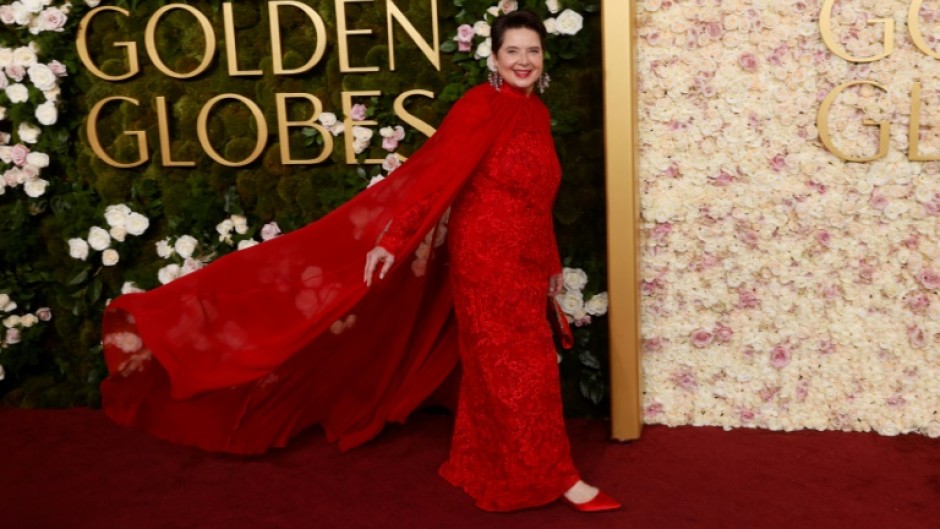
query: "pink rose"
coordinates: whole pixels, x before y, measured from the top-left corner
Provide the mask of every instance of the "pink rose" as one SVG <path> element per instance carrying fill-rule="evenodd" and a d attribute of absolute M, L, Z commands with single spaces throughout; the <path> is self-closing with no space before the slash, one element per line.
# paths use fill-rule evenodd
<path fill-rule="evenodd" d="M 361 104 L 356 104 L 351 107 L 350 118 L 356 121 L 360 121 L 366 118 L 367 109 L 365 105 Z"/>
<path fill-rule="evenodd" d="M 667 222 L 665 223 L 657 223 L 652 232 L 653 238 L 658 239 L 662 239 L 669 235 L 672 230 L 672 225 Z"/>
<path fill-rule="evenodd" d="M 739 59 L 739 63 L 742 68 L 746 71 L 752 72 L 756 71 L 758 65 L 758 61 L 756 55 L 750 52 L 742 53 Z"/>
<path fill-rule="evenodd" d="M 777 154 L 770 162 L 771 169 L 776 172 L 783 170 L 787 164 L 785 155 L 781 154 Z"/>
<path fill-rule="evenodd" d="M 646 407 L 645 412 L 645 416 L 653 416 L 661 414 L 664 412 L 664 408 L 662 404 L 657 402 L 650 405 Z"/>
<path fill-rule="evenodd" d="M 887 398 L 886 401 L 887 406 L 891 408 L 898 408 L 903 407 L 906 403 L 906 399 L 899 395 L 894 395 L 894 396 Z"/>
<path fill-rule="evenodd" d="M 458 43 L 467 44 L 471 42 L 475 35 L 475 31 L 472 25 L 467 24 L 463 24 L 457 28 L 457 37 Z"/>
<path fill-rule="evenodd" d="M 2 5 L 0 8 L 0 22 L 7 25 L 13 24 L 15 21 L 15 17 L 13 9 L 11 5 Z"/>
<path fill-rule="evenodd" d="M 927 343 L 927 337 L 925 332 L 919 326 L 909 326 L 907 332 L 911 346 L 917 349 L 922 349 L 926 347 Z"/>
<path fill-rule="evenodd" d="M 706 347 L 711 344 L 714 338 L 712 334 L 705 330 L 700 328 L 694 331 L 691 336 L 692 345 L 698 348 L 702 348 Z"/>
<path fill-rule="evenodd" d="M 770 358 L 772 366 L 777 369 L 781 369 L 790 364 L 792 355 L 790 350 L 786 345 L 780 344 L 775 346 L 771 352 Z"/>
<path fill-rule="evenodd" d="M 807 398 L 809 391 L 809 384 L 805 381 L 800 381 L 797 385 L 795 392 L 798 401 L 803 402 Z"/>
<path fill-rule="evenodd" d="M 739 296 L 738 307 L 748 309 L 755 308 L 759 306 L 760 302 L 754 291 L 750 290 L 746 290 L 739 292 Z"/>
<path fill-rule="evenodd" d="M 874 209 L 881 210 L 885 209 L 887 206 L 889 201 L 887 197 L 882 194 L 877 190 L 874 190 L 871 195 L 869 203 Z"/>
<path fill-rule="evenodd" d="M 393 154 L 389 154 L 383 162 L 382 166 L 385 171 L 390 174 L 398 168 L 401 164 L 401 160 L 397 156 Z"/>
<path fill-rule="evenodd" d="M 726 343 L 730 341 L 734 334 L 733 330 L 731 328 L 720 323 L 717 323 L 714 331 L 715 339 L 720 343 Z"/>
<path fill-rule="evenodd" d="M 643 340 L 643 352 L 660 352 L 663 348 L 663 339 L 660 337 L 655 337 L 653 338 L 648 338 Z"/>
<path fill-rule="evenodd" d="M 688 366 L 683 366 L 680 370 L 674 373 L 670 380 L 678 387 L 687 391 L 694 391 L 698 386 L 696 378 L 694 374 Z"/>
<path fill-rule="evenodd" d="M 26 69 L 23 67 L 18 65 L 14 65 L 10 64 L 12 65 L 7 65 L 4 69 L 8 77 L 12 79 L 16 82 L 22 81 L 26 74 Z"/>
<path fill-rule="evenodd" d="M 739 412 L 739 417 L 742 422 L 749 422 L 754 420 L 755 414 L 753 410 L 746 408 L 742 408 Z"/>
<path fill-rule="evenodd" d="M 706 34 L 712 39 L 718 40 L 722 37 L 723 33 L 723 29 L 720 23 L 716 22 L 711 22 L 706 24 L 705 29 Z"/>
<path fill-rule="evenodd" d="M 766 386 L 760 390 L 759 390 L 758 394 L 763 402 L 770 402 L 780 391 L 780 386 Z"/>
<path fill-rule="evenodd" d="M 502 13 L 506 14 L 518 10 L 518 4 L 517 0 L 500 0 L 499 4 L 499 8 Z"/>
<path fill-rule="evenodd" d="M 460 52 L 467 53 L 471 51 L 472 49 L 472 43 L 468 42 L 460 41 L 458 41 L 458 51 Z"/>
<path fill-rule="evenodd" d="M 923 291 L 915 291 L 905 295 L 904 300 L 906 306 L 912 313 L 919 314 L 923 313 L 930 307 L 930 299 L 927 293 Z"/>
<path fill-rule="evenodd" d="M 923 269 L 917 274 L 917 279 L 926 289 L 933 290 L 940 288 L 940 274 L 930 269 Z"/>
<path fill-rule="evenodd" d="M 61 31 L 65 24 L 67 17 L 58 7 L 50 7 L 43 10 L 39 15 L 39 27 L 44 30 L 49 31 Z"/>
<path fill-rule="evenodd" d="M 393 152 L 397 149 L 399 142 L 393 137 L 384 137 L 382 143 L 382 148 L 389 152 Z"/>
<path fill-rule="evenodd" d="M 21 342 L 21 337 L 20 330 L 16 328 L 10 328 L 6 330 L 5 341 L 9 344 L 15 344 Z"/>
<path fill-rule="evenodd" d="M 43 307 L 36 310 L 36 315 L 39 320 L 44 322 L 52 320 L 52 310 L 48 307 Z"/>
<path fill-rule="evenodd" d="M 816 233 L 816 239 L 822 246 L 829 247 L 831 242 L 831 237 L 830 233 L 826 230 L 821 230 Z"/>
<path fill-rule="evenodd" d="M 65 65 L 56 60 L 53 60 L 47 64 L 48 68 L 58 77 L 62 77 L 67 76 L 67 70 Z"/>
<path fill-rule="evenodd" d="M 264 225 L 261 230 L 261 236 L 262 240 L 267 241 L 272 239 L 278 236 L 281 232 L 281 231 L 277 223 L 273 221 Z"/>
<path fill-rule="evenodd" d="M 20 167 L 25 166 L 27 157 L 30 151 L 28 147 L 21 143 L 13 146 L 10 152 L 12 162 L 16 165 Z"/>

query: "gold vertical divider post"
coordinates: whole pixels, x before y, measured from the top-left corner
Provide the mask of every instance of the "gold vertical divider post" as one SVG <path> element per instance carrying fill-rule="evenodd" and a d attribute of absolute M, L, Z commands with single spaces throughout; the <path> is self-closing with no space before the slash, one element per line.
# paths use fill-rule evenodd
<path fill-rule="evenodd" d="M 610 340 L 612 439 L 624 441 L 640 438 L 643 423 L 642 404 L 642 370 L 640 354 L 640 295 L 639 198 L 637 186 L 638 167 L 637 162 L 638 146 L 636 64 L 636 2 L 632 0 L 603 0 L 601 5 L 602 23 L 605 124 L 608 276 Z"/>

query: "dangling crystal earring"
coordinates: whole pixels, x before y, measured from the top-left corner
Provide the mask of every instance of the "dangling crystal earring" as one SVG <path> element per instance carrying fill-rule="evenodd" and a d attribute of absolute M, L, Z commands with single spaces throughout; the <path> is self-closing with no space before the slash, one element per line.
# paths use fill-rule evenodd
<path fill-rule="evenodd" d="M 492 71 L 489 74 L 489 82 L 493 87 L 496 91 L 500 91 L 503 83 L 503 79 L 498 72 Z"/>
<path fill-rule="evenodd" d="M 544 72 L 540 77 L 538 81 L 538 85 L 539 93 L 543 94 L 550 85 L 551 79 L 549 75 Z"/>

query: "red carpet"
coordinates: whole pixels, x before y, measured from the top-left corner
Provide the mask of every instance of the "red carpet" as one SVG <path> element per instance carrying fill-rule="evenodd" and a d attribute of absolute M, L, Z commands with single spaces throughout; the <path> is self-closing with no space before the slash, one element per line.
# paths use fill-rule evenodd
<path fill-rule="evenodd" d="M 323 528 L 404 529 L 520 528 L 767 529 L 940 529 L 940 440 L 916 436 L 888 438 L 870 434 L 827 432 L 779 433 L 753 430 L 647 427 L 643 440 L 630 444 L 608 444 L 605 423 L 573 420 L 569 426 L 575 459 L 587 480 L 598 483 L 627 505 L 621 512 L 600 514 L 579 514 L 560 504 L 507 515 L 478 512 L 470 499 L 438 477 L 435 470 L 446 454 L 452 417 L 420 413 L 404 426 L 393 427 L 365 447 L 341 455 L 316 429 L 301 436 L 289 448 L 258 458 L 223 457 L 165 443 L 135 431 L 113 425 L 98 412 L 87 410 L 0 410 L 0 527 L 15 529 Z"/>

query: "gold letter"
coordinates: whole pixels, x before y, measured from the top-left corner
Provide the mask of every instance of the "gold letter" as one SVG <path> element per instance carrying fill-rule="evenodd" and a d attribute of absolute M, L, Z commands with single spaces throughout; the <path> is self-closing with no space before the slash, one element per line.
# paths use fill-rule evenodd
<path fill-rule="evenodd" d="M 880 126 L 879 149 L 875 156 L 854 158 L 842 152 L 834 146 L 828 127 L 828 123 L 830 108 L 836 98 L 846 89 L 851 86 L 867 84 L 886 92 L 885 86 L 873 81 L 862 80 L 860 81 L 850 81 L 843 83 L 832 90 L 823 101 L 817 114 L 817 127 L 821 141 L 828 150 L 843 160 L 857 162 L 869 162 L 883 157 L 887 155 L 889 144 L 889 121 L 882 121 L 877 123 L 867 119 L 862 124 L 869 126 L 876 125 Z"/>
<path fill-rule="evenodd" d="M 113 47 L 126 47 L 128 51 L 128 56 L 129 70 L 124 74 L 111 76 L 106 74 L 97 67 L 93 62 L 90 57 L 87 46 L 87 30 L 92 18 L 98 13 L 102 11 L 117 11 L 125 16 L 129 16 L 129 11 L 125 9 L 113 6 L 100 6 L 90 11 L 84 16 L 79 25 L 76 45 L 78 54 L 84 66 L 92 73 L 98 77 L 107 81 L 118 81 L 127 79 L 137 74 L 139 70 L 136 43 L 129 41 L 115 42 Z"/>
<path fill-rule="evenodd" d="M 376 66 L 354 67 L 350 67 L 347 35 L 365 35 L 373 33 L 371 29 L 366 29 L 348 30 L 346 22 L 345 3 L 354 2 L 373 1 L 371 0 L 335 0 L 335 8 L 337 28 L 337 38 L 339 46 L 340 58 L 340 72 L 345 73 L 378 72 L 380 68 Z"/>
<path fill-rule="evenodd" d="M 352 99 L 355 97 L 377 97 L 381 96 L 381 91 L 344 91 L 342 94 L 342 104 L 344 116 L 344 130 L 345 147 L 347 164 L 358 164 L 353 145 L 354 138 L 353 131 L 353 126 L 366 125 L 377 125 L 378 121 L 372 120 L 355 121 L 350 117 L 352 106 Z M 371 164 L 380 164 L 384 162 L 384 159 L 366 159 L 364 163 Z"/>
<path fill-rule="evenodd" d="M 266 143 L 268 132 L 267 126 L 262 111 L 254 102 L 243 96 L 237 94 L 230 93 L 217 96 L 208 101 L 201 110 L 197 119 L 197 136 L 207 154 L 214 160 L 223 165 L 231 167 L 238 167 L 247 165 L 254 161 L 262 152 Z M 233 162 L 224 159 L 210 144 L 208 136 L 207 124 L 209 113 L 214 105 L 224 99 L 235 99 L 246 105 L 252 113 L 257 125 L 257 138 L 255 150 L 244 160 Z"/>
<path fill-rule="evenodd" d="M 317 97 L 306 93 L 278 93 L 276 96 L 280 150 L 283 165 L 317 164 L 323 161 L 331 154 L 333 147 L 333 138 L 331 133 L 315 120 L 322 113 L 322 103 Z M 315 128 L 323 139 L 323 150 L 317 158 L 304 160 L 293 160 L 290 155 L 290 140 L 288 129 L 293 126 L 305 126 Z M 287 98 L 304 98 L 313 104 L 313 112 L 311 117 L 303 121 L 289 121 Z"/>
<path fill-rule="evenodd" d="M 216 38 L 210 22 L 201 12 L 186 4 L 170 4 L 162 7 L 153 14 L 148 22 L 145 32 L 145 45 L 150 58 L 156 68 L 168 76 L 180 79 L 192 78 L 203 72 L 210 64 L 214 57 L 216 46 Z M 159 56 L 155 39 L 156 27 L 161 17 L 167 12 L 174 9 L 182 9 L 187 11 L 195 17 L 201 26 L 205 43 L 203 58 L 199 66 L 191 72 L 185 73 L 179 73 L 169 69 Z"/>
<path fill-rule="evenodd" d="M 396 69 L 395 62 L 393 31 L 393 19 L 398 20 L 399 24 L 404 28 L 413 41 L 425 55 L 435 68 L 439 71 L 441 70 L 440 61 L 438 27 L 437 14 L 437 0 L 431 0 L 431 21 L 433 29 L 433 39 L 434 45 L 433 49 L 421 36 L 411 23 L 394 3 L 393 0 L 387 0 L 387 11 L 388 41 L 390 70 L 394 71 Z"/>
<path fill-rule="evenodd" d="M 924 155 L 919 152 L 919 144 L 921 109 L 921 92 L 922 88 L 920 82 L 915 82 L 912 88 L 911 97 L 911 113 L 909 129 L 909 143 L 908 158 L 913 161 L 940 161 L 940 155 L 934 156 Z"/>
<path fill-rule="evenodd" d="M 138 166 L 146 162 L 149 158 L 149 154 L 146 148 L 146 135 L 145 131 L 125 131 L 124 134 L 136 137 L 139 157 L 137 161 L 126 163 L 119 162 L 107 155 L 101 145 L 98 135 L 97 128 L 98 116 L 103 106 L 108 103 L 114 101 L 127 101 L 139 107 L 139 101 L 130 97 L 118 96 L 111 96 L 100 101 L 94 105 L 89 114 L 86 126 L 86 130 L 89 142 L 94 153 L 111 166 L 119 168 L 130 168 Z"/>
<path fill-rule="evenodd" d="M 326 43 L 324 22 L 317 12 L 307 5 L 293 0 L 277 0 L 269 3 L 269 20 L 273 59 L 274 73 L 278 75 L 286 75 L 302 73 L 314 67 L 321 59 L 325 51 Z M 279 13 L 278 8 L 282 5 L 290 5 L 302 10 L 314 24 L 317 37 L 316 48 L 313 55 L 304 66 L 288 70 L 283 69 L 283 60 L 280 33 Z"/>
<path fill-rule="evenodd" d="M 223 2 L 223 21 L 226 45 L 226 54 L 229 76 L 238 76 L 261 75 L 264 73 L 260 70 L 239 70 L 237 62 L 237 56 L 236 37 L 231 2 Z"/>
<path fill-rule="evenodd" d="M 402 121 L 418 130 L 430 138 L 435 133 L 435 129 L 430 125 L 411 114 L 404 108 L 404 101 L 412 95 L 419 95 L 433 99 L 434 95 L 433 92 L 419 89 L 414 89 L 401 94 L 396 98 L 393 106 L 395 115 L 399 117 Z"/>
<path fill-rule="evenodd" d="M 171 144 L 169 134 L 169 121 L 166 106 L 166 98 L 159 95 L 156 99 L 158 126 L 162 164 L 166 167 L 189 167 L 197 165 L 194 161 L 175 161 L 171 159 Z"/>
<path fill-rule="evenodd" d="M 894 51 L 894 21 L 892 18 L 880 19 L 871 19 L 869 23 L 885 23 L 883 46 L 884 44 L 884 50 L 881 54 L 866 58 L 854 57 L 850 55 L 840 45 L 837 38 L 833 35 L 831 24 L 832 12 L 833 7 L 836 0 L 824 0 L 822 9 L 820 15 L 820 24 L 823 41 L 830 50 L 836 55 L 850 62 L 872 62 L 886 57 Z"/>
<path fill-rule="evenodd" d="M 913 0 L 910 5 L 908 15 L 908 25 L 911 36 L 914 43 L 922 52 L 936 59 L 940 59 L 940 54 L 929 48 L 924 38 L 920 28 L 919 13 L 923 0 Z"/>

